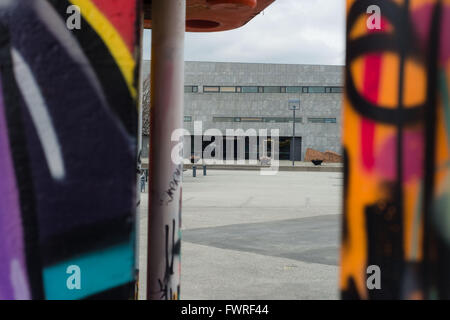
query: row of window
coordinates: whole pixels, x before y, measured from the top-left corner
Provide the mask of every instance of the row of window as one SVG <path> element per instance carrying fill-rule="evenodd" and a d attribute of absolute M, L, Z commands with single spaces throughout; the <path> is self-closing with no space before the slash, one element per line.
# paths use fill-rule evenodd
<path fill-rule="evenodd" d="M 292 123 L 293 119 L 289 117 L 213 117 L 213 122 L 257 122 L 262 123 L 260 122 L 271 123 Z M 307 118 L 307 123 L 336 123 L 336 118 Z M 184 122 L 192 122 L 192 116 L 184 116 Z M 296 117 L 295 120 L 296 123 L 303 123 L 303 118 L 299 117 Z"/>
<path fill-rule="evenodd" d="M 261 122 L 278 123 L 282 123 L 293 122 L 293 119 L 288 117 L 213 117 L 213 122 Z M 295 119 L 296 122 L 301 123 L 302 123 L 302 118 L 300 117 Z"/>
<path fill-rule="evenodd" d="M 206 93 L 343 93 L 343 87 L 336 87 L 314 86 L 203 86 L 203 92 Z M 198 93 L 198 86 L 185 86 L 185 93 Z"/>
<path fill-rule="evenodd" d="M 308 118 L 308 122 L 311 123 L 336 123 L 336 118 Z"/>

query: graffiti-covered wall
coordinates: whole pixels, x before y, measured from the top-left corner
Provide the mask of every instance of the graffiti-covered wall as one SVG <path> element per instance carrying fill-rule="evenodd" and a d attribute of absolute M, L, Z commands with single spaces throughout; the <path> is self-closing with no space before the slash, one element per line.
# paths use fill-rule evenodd
<path fill-rule="evenodd" d="M 81 0 L 0 0 L 0 299 L 47 299 L 132 298 L 134 286 L 134 222 L 136 191 L 137 84 L 140 38 L 139 1 Z"/>
<path fill-rule="evenodd" d="M 450 298 L 450 208 L 449 203 L 450 181 L 450 108 L 449 100 L 450 78 L 450 0 L 347 0 L 347 36 L 346 89 L 343 114 L 343 140 L 345 152 L 345 193 L 341 261 L 340 287 L 344 298 L 375 299 L 415 299 Z M 379 290 L 368 290 L 369 266 L 378 266 L 381 273 L 381 284 Z M 379 26 L 368 19 L 367 10 L 370 6 L 377 6 L 381 15 Z"/>

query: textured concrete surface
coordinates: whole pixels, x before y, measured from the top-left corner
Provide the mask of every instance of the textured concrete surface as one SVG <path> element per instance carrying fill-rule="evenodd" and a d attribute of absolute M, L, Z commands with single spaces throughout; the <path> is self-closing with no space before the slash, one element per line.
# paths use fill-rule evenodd
<path fill-rule="evenodd" d="M 338 215 L 330 215 L 328 216 L 323 216 L 256 223 L 231 225 L 212 228 L 202 228 L 185 230 L 183 237 L 184 241 L 218 248 L 257 253 L 262 255 L 280 257 L 307 262 L 331 265 L 338 265 L 338 259 L 337 255 L 338 249 L 336 241 L 338 237 L 336 226 L 338 223 Z"/>
<path fill-rule="evenodd" d="M 280 172 L 275 176 L 262 176 L 256 171 L 210 171 L 207 176 L 192 177 L 192 171 L 184 171 L 183 196 L 183 229 L 181 299 L 338 299 L 338 259 L 339 229 L 341 206 L 342 174 L 325 172 Z M 140 263 L 141 277 L 140 288 L 145 291 L 145 251 L 146 235 L 143 228 L 146 223 L 147 193 L 142 194 Z"/>

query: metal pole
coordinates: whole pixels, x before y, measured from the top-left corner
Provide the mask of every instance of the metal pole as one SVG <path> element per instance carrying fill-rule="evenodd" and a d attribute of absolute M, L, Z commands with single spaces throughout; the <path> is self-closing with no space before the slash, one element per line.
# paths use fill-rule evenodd
<path fill-rule="evenodd" d="M 294 168 L 295 164 L 295 107 L 293 110 L 293 131 L 292 148 L 292 165 Z"/>
<path fill-rule="evenodd" d="M 139 76 L 138 75 L 139 83 L 139 93 L 138 100 L 139 98 L 138 111 L 138 128 L 137 151 L 138 162 L 137 177 L 137 206 L 136 210 L 135 231 L 136 236 L 135 239 L 135 268 L 136 276 L 135 299 L 138 300 L 139 298 L 139 266 L 140 246 L 139 244 L 140 240 L 140 236 L 141 202 L 141 195 L 140 178 L 142 167 L 141 161 L 142 151 L 142 139 L 143 117 L 143 87 L 142 70 L 140 65 Z M 143 39 L 143 26 L 144 24 L 143 17 L 142 15 L 140 25 L 140 39 Z M 143 46 L 141 44 L 139 58 L 141 61 L 142 57 Z"/>
<path fill-rule="evenodd" d="M 171 136 L 174 130 L 183 128 L 184 44 L 185 20 L 186 9 L 184 0 L 152 0 L 152 42 L 151 91 L 150 162 L 148 240 L 147 299 L 178 299 L 180 290 L 180 258 L 181 196 L 181 182 L 183 170 L 183 163 L 176 164 L 172 160 L 171 155 L 172 151 L 180 141 L 171 141 Z"/>

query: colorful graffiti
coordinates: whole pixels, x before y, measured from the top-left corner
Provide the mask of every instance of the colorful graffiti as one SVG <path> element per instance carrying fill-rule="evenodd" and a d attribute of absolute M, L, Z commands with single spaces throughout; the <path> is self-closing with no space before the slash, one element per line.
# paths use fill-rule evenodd
<path fill-rule="evenodd" d="M 347 41 L 346 86 L 343 113 L 343 139 L 345 159 L 345 181 L 340 286 L 343 299 L 450 299 L 450 214 L 449 210 L 450 176 L 450 105 L 448 92 L 450 88 L 450 0 L 347 0 Z M 381 271 L 381 290 L 368 290 L 366 269 L 372 265 L 379 266 Z M 366 10 L 370 5 L 377 5 L 381 10 L 381 28 L 368 30 Z"/>
<path fill-rule="evenodd" d="M 80 0 L 0 0 L 0 299 L 76 299 L 99 298 L 127 299 L 133 297 L 134 283 L 134 219 L 136 204 L 136 168 L 138 75 L 140 54 L 140 1 Z M 67 19 L 76 12 L 67 10 L 72 5 L 78 6 L 80 15 L 80 28 L 68 28 Z M 79 286 L 71 289 L 67 282 L 72 270 L 79 270 Z"/>

